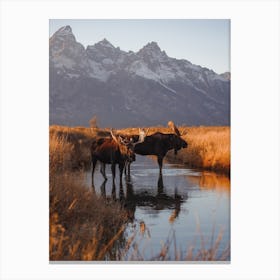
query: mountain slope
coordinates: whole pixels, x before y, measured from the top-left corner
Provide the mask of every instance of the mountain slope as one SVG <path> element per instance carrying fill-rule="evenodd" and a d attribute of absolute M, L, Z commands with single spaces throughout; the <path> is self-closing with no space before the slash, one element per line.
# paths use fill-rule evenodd
<path fill-rule="evenodd" d="M 86 48 L 76 41 L 70 26 L 65 26 L 58 30 L 50 39 L 50 70 L 50 124 L 75 125 L 82 125 L 87 126 L 89 119 L 95 114 L 100 126 L 116 127 L 154 125 L 162 124 L 166 125 L 167 121 L 171 119 L 179 124 L 194 125 L 229 125 L 230 95 L 230 81 L 227 76 L 217 74 L 211 70 L 193 64 L 186 60 L 180 60 L 170 57 L 154 42 L 149 43 L 137 52 L 126 52 L 116 48 L 106 39 Z"/>

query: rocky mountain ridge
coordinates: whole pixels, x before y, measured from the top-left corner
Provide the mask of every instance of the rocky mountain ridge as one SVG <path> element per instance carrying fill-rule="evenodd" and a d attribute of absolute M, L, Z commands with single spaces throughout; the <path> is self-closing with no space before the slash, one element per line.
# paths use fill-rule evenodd
<path fill-rule="evenodd" d="M 105 39 L 91 46 L 85 47 L 77 42 L 70 26 L 66 26 L 59 29 L 50 39 L 50 51 L 49 55 L 50 65 L 50 124 L 75 125 L 83 125 L 88 126 L 88 121 L 93 115 L 97 116 L 98 121 L 101 126 L 117 127 L 153 125 L 166 124 L 169 119 L 173 119 L 177 124 L 196 125 L 229 125 L 230 95 L 230 75 L 220 75 L 209 69 L 193 64 L 187 60 L 171 58 L 161 49 L 156 42 L 150 42 L 137 52 L 125 52 L 118 47 L 114 47 L 109 41 Z"/>

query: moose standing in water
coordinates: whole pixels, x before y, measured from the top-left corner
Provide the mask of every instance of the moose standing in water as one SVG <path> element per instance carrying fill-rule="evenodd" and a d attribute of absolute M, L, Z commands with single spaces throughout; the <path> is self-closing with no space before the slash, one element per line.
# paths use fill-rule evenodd
<path fill-rule="evenodd" d="M 182 139 L 180 132 L 173 122 L 169 120 L 168 125 L 173 131 L 173 133 L 167 134 L 157 132 L 151 135 L 147 136 L 148 130 L 146 131 L 139 129 L 139 135 L 120 136 L 115 136 L 111 130 L 111 138 L 103 138 L 93 141 L 91 148 L 92 164 L 93 164 L 92 173 L 92 181 L 93 183 L 94 172 L 97 161 L 101 161 L 101 167 L 100 171 L 106 181 L 105 164 L 111 164 L 113 183 L 115 178 L 115 165 L 118 164 L 120 173 L 120 184 L 122 181 L 122 176 L 125 165 L 128 165 L 128 175 L 130 172 L 130 163 L 135 161 L 135 154 L 144 155 L 156 155 L 159 167 L 159 176 L 162 176 L 162 169 L 163 159 L 169 150 L 175 149 L 174 150 L 175 155 L 180 148 L 187 148 L 188 145 L 186 141 Z"/>
<path fill-rule="evenodd" d="M 126 162 L 135 160 L 135 154 L 131 149 L 129 144 L 124 144 L 114 135 L 111 129 L 111 138 L 100 138 L 92 143 L 91 147 L 92 171 L 92 185 L 94 181 L 94 172 L 97 161 L 100 161 L 101 165 L 100 171 L 106 181 L 107 178 L 105 172 L 105 164 L 111 164 L 112 175 L 113 177 L 113 183 L 115 179 L 115 168 L 117 163 L 119 165 L 120 177 L 120 184 L 122 181 L 122 176 L 124 167 Z"/>
<path fill-rule="evenodd" d="M 139 140 L 140 136 L 138 135 L 132 135 L 125 138 L 121 138 L 122 142 L 127 144 L 134 140 L 133 149 L 134 153 L 141 155 L 153 155 L 157 156 L 157 160 L 159 167 L 159 175 L 162 176 L 162 169 L 163 159 L 169 150 L 174 149 L 174 154 L 176 155 L 178 150 L 182 148 L 187 148 L 188 145 L 186 141 L 180 137 L 184 134 L 180 134 L 179 130 L 175 125 L 173 121 L 168 121 L 168 125 L 174 132 L 169 134 L 160 133 L 162 132 L 157 132 L 151 135 L 147 136 L 147 132 L 145 133 L 143 138 Z"/>

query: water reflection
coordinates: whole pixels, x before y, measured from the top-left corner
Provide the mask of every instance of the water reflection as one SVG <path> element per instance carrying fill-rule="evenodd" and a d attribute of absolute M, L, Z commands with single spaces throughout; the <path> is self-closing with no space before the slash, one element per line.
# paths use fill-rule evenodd
<path fill-rule="evenodd" d="M 106 198 L 106 188 L 105 187 L 107 179 L 106 181 L 105 179 L 100 187 L 101 198 L 102 196 L 105 200 Z M 94 191 L 95 189 L 94 184 L 93 186 Z"/>
<path fill-rule="evenodd" d="M 130 175 L 125 175 L 125 191 L 122 183 L 119 184 L 118 193 L 117 192 L 116 184 L 112 181 L 111 195 L 107 194 L 106 189 L 107 180 L 104 180 L 99 188 L 101 197 L 102 197 L 106 200 L 110 200 L 119 201 L 126 211 L 130 221 L 132 222 L 135 218 L 135 212 L 137 207 L 142 207 L 151 209 L 159 211 L 166 209 L 174 209 L 169 220 L 172 224 L 179 215 L 181 208 L 181 204 L 186 201 L 188 197 L 187 194 L 184 197 L 178 194 L 177 187 L 174 188 L 174 195 L 166 194 L 163 180 L 163 176 L 161 174 L 158 178 L 157 185 L 157 190 L 154 194 L 155 187 L 151 187 L 147 189 L 138 191 L 136 193 L 133 181 Z M 98 192 L 93 184 L 92 188 L 94 193 Z"/>
<path fill-rule="evenodd" d="M 212 190 L 220 192 L 224 192 L 229 194 L 230 190 L 230 178 L 224 175 L 211 172 L 202 171 L 199 176 L 191 176 L 193 175 L 186 176 L 188 180 L 189 180 L 193 183 L 199 186 L 201 190 Z"/>
<path fill-rule="evenodd" d="M 107 200 L 114 200 L 120 203 L 125 210 L 130 222 L 127 226 L 127 237 L 129 238 L 135 228 L 139 229 L 142 235 L 148 236 L 148 245 L 144 248 L 151 248 L 151 252 L 144 253 L 146 259 L 150 259 L 154 253 L 161 250 L 161 242 L 167 240 L 170 229 L 176 231 L 176 246 L 182 250 L 181 255 L 186 254 L 187 246 L 194 246 L 197 253 L 200 247 L 199 241 L 201 236 L 197 232 L 197 217 L 199 217 L 201 234 L 206 241 L 218 239 L 219 226 L 223 227 L 224 231 L 220 245 L 222 248 L 230 242 L 230 179 L 225 176 L 214 173 L 197 170 L 188 169 L 182 165 L 165 163 L 162 176 L 158 176 L 158 170 L 157 163 L 146 157 L 138 157 L 137 162 L 132 165 L 131 174 L 124 177 L 121 184 L 117 178 L 115 185 L 113 182 L 112 175 L 108 172 L 108 180 L 105 182 L 99 172 L 96 174 L 96 184 L 93 191 Z M 213 223 L 217 224 L 217 228 L 213 236 Z M 87 182 L 91 185 L 90 173 Z"/>
<path fill-rule="evenodd" d="M 216 193 L 225 193 L 229 198 L 230 192 L 230 179 L 226 176 L 215 173 L 202 171 L 191 171 L 185 168 L 181 168 L 177 165 L 169 164 L 168 169 L 164 170 L 163 175 L 159 175 L 156 183 L 153 169 L 142 169 L 138 167 L 135 171 L 138 176 L 131 175 L 129 174 L 125 175 L 124 186 L 121 180 L 118 185 L 112 180 L 104 180 L 98 189 L 93 185 L 93 191 L 100 194 L 104 199 L 109 200 L 119 201 L 126 210 L 131 221 L 135 218 L 135 210 L 140 207 L 146 211 L 146 213 L 155 214 L 167 209 L 172 211 L 169 217 L 169 223 L 173 223 L 179 216 L 181 209 L 181 205 L 189 199 L 188 192 L 193 198 L 201 191 L 213 191 Z M 146 175 L 147 184 L 141 172 L 151 175 Z M 165 187 L 164 180 L 168 183 L 168 187 Z M 153 181 L 155 185 L 151 185 Z"/>

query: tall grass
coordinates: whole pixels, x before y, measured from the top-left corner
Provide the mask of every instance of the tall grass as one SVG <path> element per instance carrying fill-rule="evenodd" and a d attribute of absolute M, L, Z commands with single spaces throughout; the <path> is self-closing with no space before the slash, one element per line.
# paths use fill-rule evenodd
<path fill-rule="evenodd" d="M 188 148 L 180 150 L 176 156 L 171 152 L 168 153 L 167 158 L 168 160 L 182 163 L 190 167 L 195 168 L 199 168 L 224 173 L 228 175 L 230 174 L 230 127 L 192 127 L 187 129 L 188 133 L 182 137 L 188 142 Z"/>
<path fill-rule="evenodd" d="M 79 170 L 89 168 L 91 163 L 90 156 L 90 147 L 92 140 L 98 136 L 99 134 L 103 135 L 101 131 L 93 128 L 89 128 L 77 127 L 73 128 L 60 126 L 50 126 L 49 144 L 50 166 L 51 171 L 56 170 L 56 171 L 75 170 Z"/>
<path fill-rule="evenodd" d="M 176 256 L 170 256 L 171 244 L 176 245 L 175 236 L 167 240 L 161 251 L 153 257 L 146 259 L 139 252 L 139 245 L 136 232 L 130 236 L 126 236 L 125 229 L 130 215 L 121 205 L 115 201 L 96 196 L 94 190 L 84 185 L 84 175 L 83 170 L 90 166 L 90 145 L 93 139 L 100 136 L 108 136 L 110 131 L 93 128 L 73 128 L 57 126 L 51 126 L 50 131 L 49 160 L 50 168 L 49 225 L 49 260 L 153 260 L 157 261 L 166 260 L 222 260 L 228 258 L 229 250 L 225 250 L 222 256 L 215 255 L 220 244 L 221 235 L 219 234 L 216 241 L 208 248 L 202 247 L 199 254 L 194 254 L 192 247 L 184 257 L 175 247 Z M 221 170 L 229 170 L 230 165 L 229 142 L 229 128 L 188 128 L 188 133 L 185 138 L 189 144 L 188 148 L 179 152 L 175 159 L 172 153 L 168 154 L 168 159 L 180 161 L 190 166 Z M 149 129 L 149 135 L 157 131 L 168 133 L 172 132 L 167 128 L 154 127 Z M 138 127 L 117 131 L 121 133 L 138 134 Z M 139 227 L 140 234 L 146 233 L 146 229 L 142 223 Z"/>
<path fill-rule="evenodd" d="M 49 161 L 50 175 L 52 175 L 56 173 L 54 172 L 59 172 L 71 169 L 72 165 L 72 161 L 74 146 L 75 145 L 71 143 L 66 141 L 65 136 L 59 136 L 55 134 L 51 135 L 50 134 L 49 149 Z"/>
<path fill-rule="evenodd" d="M 50 234 L 49 243 L 49 256 L 50 260 L 102 260 L 109 259 L 113 260 L 117 258 L 116 253 L 116 248 L 121 247 L 124 240 L 123 234 L 127 217 L 126 213 L 117 202 L 111 201 L 107 201 L 95 195 L 93 191 L 83 184 L 82 173 L 77 173 L 71 174 L 67 173 L 63 175 L 58 175 L 51 180 L 50 191 L 50 199 L 49 206 L 50 210 L 49 217 Z"/>
<path fill-rule="evenodd" d="M 199 239 L 199 245 L 189 244 L 189 246 L 185 253 L 182 252 L 182 248 L 178 248 L 176 237 L 175 230 L 171 228 L 165 241 L 161 246 L 157 253 L 153 253 L 149 252 L 150 246 L 149 247 L 150 233 L 149 229 L 141 222 L 135 229 L 133 233 L 127 241 L 125 249 L 122 250 L 122 256 L 124 260 L 133 261 L 186 261 L 190 262 L 197 261 L 228 261 L 230 257 L 230 248 L 229 244 L 221 249 L 221 243 L 223 236 L 223 231 L 221 228 L 217 234 L 214 233 L 215 229 L 213 228 L 211 239 L 207 241 L 200 230 L 200 224 L 197 224 L 197 236 Z"/>
<path fill-rule="evenodd" d="M 77 165 L 74 160 L 80 159 L 77 149 L 73 143 L 69 141 L 69 135 L 55 133 L 51 133 L 50 138 L 50 151 L 49 156 L 50 160 L 49 213 L 49 231 L 50 235 L 49 242 L 49 256 L 50 260 L 103 260 L 107 258 L 115 259 L 113 248 L 120 246 L 124 229 L 124 225 L 127 219 L 126 213 L 119 204 L 113 201 L 107 201 L 96 196 L 93 189 L 89 189 L 84 183 L 84 174 L 81 170 L 75 172 Z M 84 146 L 77 147 L 82 150 Z"/>
<path fill-rule="evenodd" d="M 182 163 L 191 168 L 199 168 L 223 173 L 229 175 L 230 171 L 230 127 L 178 127 L 181 132 L 187 131 L 187 134 L 182 136 L 188 143 L 188 148 L 180 150 L 176 156 L 174 155 L 173 150 L 169 152 L 165 158 L 169 161 Z M 90 146 L 93 139 L 97 137 L 106 136 L 110 135 L 109 129 L 104 129 L 77 127 L 74 128 L 58 126 L 50 126 L 50 149 L 60 149 L 59 141 L 69 144 L 67 154 L 63 154 L 63 158 L 58 158 L 57 161 L 61 166 L 61 160 L 68 168 L 77 169 L 90 168 Z M 164 127 L 150 127 L 148 134 L 149 135 L 158 131 L 164 133 L 172 133 L 171 129 Z M 117 133 L 129 135 L 130 134 L 138 134 L 138 128 L 127 128 L 118 130 L 115 132 Z"/>
<path fill-rule="evenodd" d="M 181 137 L 188 142 L 188 147 L 185 149 L 181 149 L 176 156 L 172 150 L 166 156 L 167 161 L 182 163 L 191 168 L 197 168 L 219 172 L 229 175 L 230 173 L 230 127 L 178 127 L 181 133 L 188 132 Z M 171 129 L 164 127 L 150 127 L 148 134 L 149 135 L 158 131 L 164 133 L 172 133 Z M 118 133 L 129 134 L 138 134 L 138 128 L 126 128 L 128 129 L 119 130 Z"/>

